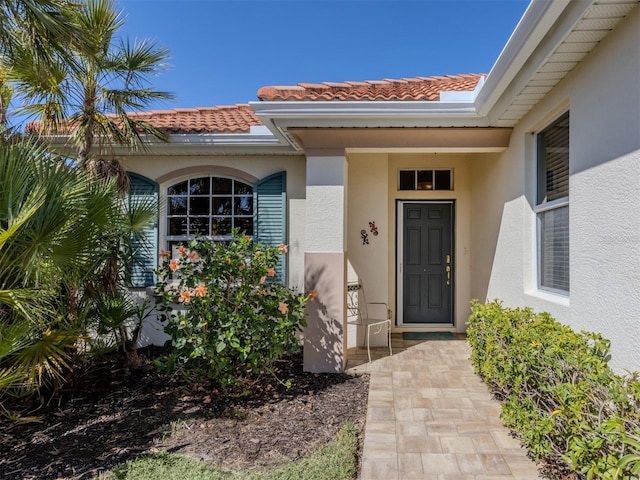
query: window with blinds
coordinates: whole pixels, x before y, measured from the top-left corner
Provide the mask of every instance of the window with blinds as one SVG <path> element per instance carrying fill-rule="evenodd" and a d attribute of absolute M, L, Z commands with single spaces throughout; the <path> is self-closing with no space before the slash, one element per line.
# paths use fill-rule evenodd
<path fill-rule="evenodd" d="M 538 195 L 536 204 L 538 239 L 538 281 L 539 287 L 569 293 L 569 277 L 569 111 L 537 134 L 537 163 L 538 167 L 537 188 Z"/>

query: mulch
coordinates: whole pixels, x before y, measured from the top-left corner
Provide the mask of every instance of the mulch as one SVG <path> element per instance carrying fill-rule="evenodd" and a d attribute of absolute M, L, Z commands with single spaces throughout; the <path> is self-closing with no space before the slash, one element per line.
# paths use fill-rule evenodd
<path fill-rule="evenodd" d="M 162 451 L 184 454 L 227 468 L 250 468 L 271 466 L 295 460 L 333 439 L 341 428 L 349 422 L 362 429 L 366 412 L 369 377 L 344 374 L 311 374 L 302 371 L 302 355 L 295 355 L 276 363 L 276 377 L 266 373 L 259 381 L 247 383 L 231 391 L 223 392 L 207 384 L 189 384 L 178 376 L 169 377 L 155 370 L 148 359 L 145 368 L 125 376 L 116 356 L 98 358 L 74 373 L 72 385 L 53 394 L 21 400 L 3 399 L 5 408 L 24 417 L 35 417 L 35 421 L 14 421 L 0 417 L 0 479 L 32 479 L 91 478 L 115 465 L 140 455 Z M 151 357 L 157 352 L 150 349 L 145 353 Z"/>

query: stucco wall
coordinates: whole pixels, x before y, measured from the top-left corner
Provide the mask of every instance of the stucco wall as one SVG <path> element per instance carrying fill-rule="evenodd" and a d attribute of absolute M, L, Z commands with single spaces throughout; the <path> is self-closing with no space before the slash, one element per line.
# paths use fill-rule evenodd
<path fill-rule="evenodd" d="M 389 225 L 387 185 L 388 155 L 379 153 L 369 154 L 350 154 L 348 158 L 349 177 L 347 228 L 348 256 L 348 282 L 361 280 L 364 286 L 367 301 L 389 303 L 388 292 L 388 275 L 389 269 L 388 258 L 389 239 L 393 234 Z M 350 323 L 347 337 L 349 347 L 364 344 L 364 330 Z M 372 334 L 371 345 L 386 345 L 386 338 L 382 334 L 374 339 Z M 375 222 L 379 235 L 374 236 L 368 222 Z M 360 234 L 361 230 L 365 230 L 369 243 L 364 245 Z M 348 319 L 351 322 L 355 321 L 354 317 Z"/>
<path fill-rule="evenodd" d="M 548 311 L 561 321 L 575 328 L 601 332 L 612 341 L 612 365 L 616 370 L 640 368 L 640 212 L 640 6 L 636 9 L 531 111 L 521 120 L 512 133 L 510 146 L 507 152 L 472 163 L 472 236 L 474 248 L 472 294 L 480 298 L 500 298 L 509 306 L 529 305 L 538 310 Z M 536 178 L 534 134 L 568 109 L 570 113 L 570 292 L 568 296 L 550 294 L 537 289 L 534 196 Z"/>
<path fill-rule="evenodd" d="M 467 154 L 419 153 L 349 153 L 348 157 L 349 169 L 348 228 L 349 280 L 360 279 L 364 284 L 368 301 L 386 302 L 392 310 L 394 323 L 396 319 L 396 264 L 396 200 L 455 200 L 455 282 L 454 303 L 455 324 L 452 330 L 464 332 L 469 310 L 471 275 L 470 198 L 471 180 L 469 173 L 474 156 Z M 454 191 L 397 191 L 398 173 L 400 169 L 434 169 L 450 167 L 453 171 Z M 375 221 L 379 234 L 374 237 L 369 226 L 370 221 Z M 368 236 L 369 244 L 363 245 L 360 233 L 364 229 Z M 396 326 L 395 330 L 403 329 Z"/>
<path fill-rule="evenodd" d="M 574 73 L 571 80 L 575 82 L 571 95 L 571 224 L 571 322 L 576 328 L 599 331 L 612 340 L 612 366 L 618 369 L 629 368 L 640 370 L 640 8 L 636 7 L 632 13 L 590 56 Z"/>

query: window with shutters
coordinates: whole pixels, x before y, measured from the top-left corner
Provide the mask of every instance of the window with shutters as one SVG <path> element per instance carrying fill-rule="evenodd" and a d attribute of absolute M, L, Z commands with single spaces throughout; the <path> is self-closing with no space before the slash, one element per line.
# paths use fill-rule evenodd
<path fill-rule="evenodd" d="M 251 185 L 236 179 L 212 175 L 195 177 L 172 184 L 166 189 L 166 224 L 165 239 L 167 248 L 172 251 L 172 256 L 177 256 L 177 246 L 193 238 L 204 237 L 221 242 L 230 241 L 233 228 L 237 228 L 246 235 L 265 245 L 276 246 L 286 243 L 287 232 L 286 221 L 287 216 L 286 201 L 286 171 L 281 171 L 268 176 Z M 281 284 L 286 284 L 286 257 L 281 255 L 276 271 L 275 280 Z"/>
<path fill-rule="evenodd" d="M 224 241 L 229 240 L 233 229 L 237 228 L 246 235 L 254 236 L 254 209 L 253 186 L 235 179 L 215 176 L 202 176 L 175 183 L 167 188 L 167 226 L 166 239 L 170 248 L 174 248 L 180 243 L 198 237 L 205 237 L 218 241 Z"/>
<path fill-rule="evenodd" d="M 537 220 L 538 252 L 538 283 L 541 288 L 568 294 L 570 285 L 569 272 L 569 127 L 569 111 L 537 134 L 537 199 L 535 209 Z"/>

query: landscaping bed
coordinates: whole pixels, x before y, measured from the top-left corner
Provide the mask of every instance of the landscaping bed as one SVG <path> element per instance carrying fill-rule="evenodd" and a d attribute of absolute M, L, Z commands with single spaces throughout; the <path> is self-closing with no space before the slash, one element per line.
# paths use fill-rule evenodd
<path fill-rule="evenodd" d="M 472 348 L 471 360 L 476 371 L 502 403 L 501 418 L 505 424 L 516 432 L 533 458 L 540 463 L 549 478 L 564 479 L 632 480 L 640 477 L 640 372 L 617 375 L 608 366 L 610 342 L 597 333 L 575 332 L 546 313 L 536 313 L 530 308 L 506 308 L 499 301 L 485 304 L 473 303 L 466 336 Z"/>
<path fill-rule="evenodd" d="M 368 377 L 343 374 L 311 374 L 302 372 L 302 355 L 293 355 L 275 363 L 275 376 L 267 374 L 255 383 L 246 383 L 224 392 L 202 383 L 189 385 L 177 375 L 170 377 L 155 370 L 147 359 L 145 369 L 123 376 L 116 356 L 99 357 L 74 373 L 71 388 L 30 399 L 5 402 L 6 408 L 25 417 L 34 417 L 32 422 L 0 420 L 0 479 L 17 479 L 90 478 L 120 463 L 143 454 L 164 451 L 183 454 L 230 469 L 273 466 L 298 459 L 334 439 L 344 425 L 350 423 L 360 430 L 364 423 L 368 391 Z M 151 348 L 144 353 L 153 356 Z"/>

